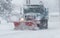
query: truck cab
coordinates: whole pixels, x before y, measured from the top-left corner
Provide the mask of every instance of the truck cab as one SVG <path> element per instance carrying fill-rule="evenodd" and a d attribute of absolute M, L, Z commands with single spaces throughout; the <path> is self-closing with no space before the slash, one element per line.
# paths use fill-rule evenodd
<path fill-rule="evenodd" d="M 30 17 L 27 16 L 34 17 L 34 19 L 36 22 L 38 28 L 41 29 L 47 29 L 48 27 L 48 9 L 43 6 L 45 5 L 25 5 L 25 7 L 23 9 L 25 17 L 25 19 Z"/>

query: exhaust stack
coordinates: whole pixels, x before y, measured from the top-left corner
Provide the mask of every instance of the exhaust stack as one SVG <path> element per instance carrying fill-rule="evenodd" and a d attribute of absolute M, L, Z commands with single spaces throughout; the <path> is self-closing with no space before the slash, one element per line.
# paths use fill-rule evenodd
<path fill-rule="evenodd" d="M 26 4 L 29 5 L 30 5 L 30 0 L 26 0 Z"/>

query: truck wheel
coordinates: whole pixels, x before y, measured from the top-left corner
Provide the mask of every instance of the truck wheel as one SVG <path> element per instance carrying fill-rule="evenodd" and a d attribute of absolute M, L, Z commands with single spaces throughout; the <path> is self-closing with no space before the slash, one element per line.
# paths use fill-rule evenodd
<path fill-rule="evenodd" d="M 43 29 L 43 26 L 41 24 L 37 24 L 37 26 L 39 29 Z"/>
<path fill-rule="evenodd" d="M 48 19 L 45 19 L 40 21 L 42 23 L 38 24 L 36 25 L 41 29 L 47 29 L 48 27 Z"/>
<path fill-rule="evenodd" d="M 46 18 L 45 23 L 45 27 L 43 28 L 48 29 L 48 20 Z"/>

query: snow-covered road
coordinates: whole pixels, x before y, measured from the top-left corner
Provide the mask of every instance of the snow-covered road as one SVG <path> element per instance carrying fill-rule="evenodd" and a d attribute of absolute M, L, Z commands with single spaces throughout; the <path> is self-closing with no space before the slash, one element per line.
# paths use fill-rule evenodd
<path fill-rule="evenodd" d="M 6 32 L 4 33 L 6 34 L 1 34 L 1 31 L 0 34 L 0 38 L 60 38 L 60 29 L 46 29 L 48 30 L 44 30 L 32 31 L 27 31 L 29 30 L 25 31 L 10 31 L 12 30 L 8 31 L 5 31 L 2 33 Z"/>
<path fill-rule="evenodd" d="M 48 29 L 39 30 L 35 31 L 37 30 L 34 31 L 30 30 L 23 30 L 25 31 L 21 30 L 13 30 L 14 26 L 12 26 L 13 24 L 10 25 L 10 23 L 8 24 L 0 24 L 0 38 L 60 38 L 60 20 L 59 22 L 60 17 L 58 16 L 52 16 L 54 17 L 49 16 Z M 2 25 L 2 26 L 1 27 L 1 25 Z"/>

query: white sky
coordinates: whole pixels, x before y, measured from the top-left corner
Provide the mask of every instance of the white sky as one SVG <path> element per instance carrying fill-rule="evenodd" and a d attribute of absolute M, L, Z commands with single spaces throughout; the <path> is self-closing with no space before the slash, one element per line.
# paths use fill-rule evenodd
<path fill-rule="evenodd" d="M 21 5 L 25 3 L 22 3 L 25 1 L 22 0 L 14 0 L 11 2 L 17 5 Z"/>
<path fill-rule="evenodd" d="M 49 11 L 56 11 L 54 12 L 59 11 L 59 0 L 42 0 L 44 3 L 45 7 L 48 7 L 49 9 Z M 14 0 L 11 2 L 17 5 L 21 5 L 25 4 L 25 0 Z M 38 4 L 40 0 L 31 0 L 31 4 Z"/>

